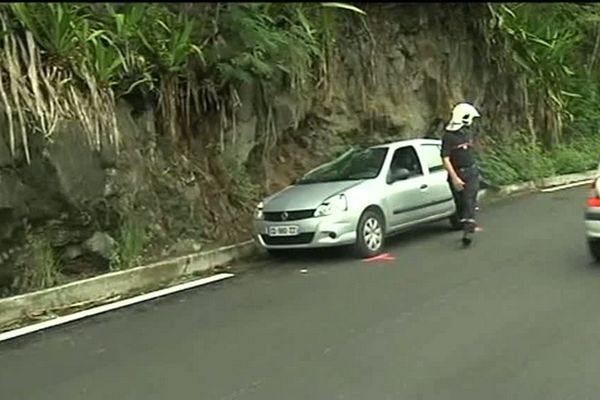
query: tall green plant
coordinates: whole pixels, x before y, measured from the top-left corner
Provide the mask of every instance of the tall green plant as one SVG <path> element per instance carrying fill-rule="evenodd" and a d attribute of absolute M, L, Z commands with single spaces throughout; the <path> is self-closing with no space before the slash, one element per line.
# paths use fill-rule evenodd
<path fill-rule="evenodd" d="M 148 59 L 148 55 L 140 51 L 140 44 L 141 40 L 149 29 L 146 23 L 149 10 L 156 5 L 129 3 L 124 5 L 115 6 L 111 4 L 106 4 L 106 12 L 103 16 L 106 29 L 113 33 L 113 41 L 120 50 L 123 57 L 123 74 L 122 81 L 117 91 L 118 94 L 126 95 L 137 89 L 150 92 L 155 90 L 155 84 L 157 77 L 152 75 L 153 71 L 153 66 Z"/>
<path fill-rule="evenodd" d="M 58 65 L 62 65 L 77 54 L 80 44 L 78 36 L 78 27 L 90 16 L 85 11 L 84 7 L 77 4 L 45 3 L 11 3 L 9 7 L 17 21 L 30 32 L 38 43 Z"/>
<path fill-rule="evenodd" d="M 144 248 L 148 240 L 145 223 L 137 216 L 130 215 L 125 218 L 121 227 L 117 245 L 117 249 L 110 266 L 112 270 L 120 270 L 134 267 L 139 265 Z"/>
<path fill-rule="evenodd" d="M 535 117 L 541 130 L 542 139 L 551 144 L 558 143 L 562 135 L 564 120 L 572 121 L 573 116 L 569 109 L 569 99 L 580 97 L 580 95 L 571 91 L 572 81 L 576 74 L 576 68 L 573 64 L 572 53 L 581 42 L 582 37 L 572 20 L 578 10 L 578 6 L 547 4 L 512 3 L 488 5 L 492 14 L 495 27 L 501 30 L 511 42 L 513 61 L 518 64 L 527 75 L 527 81 Z"/>
<path fill-rule="evenodd" d="M 2 79 L 0 86 L 0 96 L 8 115 L 10 147 L 14 155 L 16 141 L 15 129 L 20 129 L 20 136 L 26 159 L 30 160 L 27 135 L 28 130 L 40 131 L 46 138 L 51 136 L 60 120 L 80 120 L 91 143 L 99 146 L 103 135 L 119 140 L 115 118 L 113 97 L 109 87 L 101 88 L 97 82 L 110 84 L 110 79 L 116 76 L 114 59 L 109 62 L 108 50 L 99 48 L 101 34 L 106 36 L 91 17 L 89 7 L 72 4 L 21 3 L 0 9 L 0 18 L 5 34 L 2 38 L 0 61 L 0 75 Z M 96 49 L 92 59 L 91 47 Z"/>

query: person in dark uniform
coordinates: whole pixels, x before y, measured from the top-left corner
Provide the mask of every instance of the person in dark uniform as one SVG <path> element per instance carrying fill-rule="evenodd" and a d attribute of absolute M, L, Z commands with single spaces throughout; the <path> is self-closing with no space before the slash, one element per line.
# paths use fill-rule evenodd
<path fill-rule="evenodd" d="M 455 201 L 457 213 L 463 227 L 463 235 L 462 240 L 464 245 L 470 245 L 476 228 L 475 215 L 477 204 L 476 200 L 479 187 L 479 171 L 477 166 L 473 147 L 474 143 L 474 136 L 470 128 L 475 118 L 480 117 L 479 113 L 473 105 L 466 103 L 461 103 L 454 107 L 451 119 L 445 129 L 442 139 L 441 155 L 444 167 L 448 173 L 448 181 Z"/>

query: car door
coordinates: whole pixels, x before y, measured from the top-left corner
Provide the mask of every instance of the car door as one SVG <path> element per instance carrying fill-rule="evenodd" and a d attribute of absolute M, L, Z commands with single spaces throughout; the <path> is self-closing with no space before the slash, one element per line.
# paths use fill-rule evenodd
<path fill-rule="evenodd" d="M 421 163 L 413 145 L 408 145 L 396 149 L 392 157 L 386 176 L 386 191 L 384 199 L 388 212 L 391 229 L 397 228 L 419 220 L 426 216 L 424 209 L 427 203 L 427 195 L 428 187 Z M 410 176 L 405 179 L 392 182 L 390 179 L 392 171 L 397 168 L 405 168 L 410 171 Z"/>
<path fill-rule="evenodd" d="M 418 153 L 422 161 L 428 187 L 427 193 L 427 213 L 431 216 L 451 212 L 454 208 L 454 204 L 451 191 L 447 179 L 447 173 L 444 168 L 440 153 L 441 148 L 441 144 L 431 143 L 425 143 L 418 146 Z"/>

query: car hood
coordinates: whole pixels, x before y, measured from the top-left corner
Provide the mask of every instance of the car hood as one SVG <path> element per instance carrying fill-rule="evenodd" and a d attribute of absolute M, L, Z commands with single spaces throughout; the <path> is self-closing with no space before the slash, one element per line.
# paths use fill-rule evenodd
<path fill-rule="evenodd" d="M 353 187 L 363 182 L 362 180 L 355 180 L 351 181 L 329 182 L 320 183 L 304 184 L 290 186 L 272 196 L 264 201 L 264 211 L 271 212 L 297 210 L 307 210 L 316 209 L 324 201 L 328 198 Z"/>

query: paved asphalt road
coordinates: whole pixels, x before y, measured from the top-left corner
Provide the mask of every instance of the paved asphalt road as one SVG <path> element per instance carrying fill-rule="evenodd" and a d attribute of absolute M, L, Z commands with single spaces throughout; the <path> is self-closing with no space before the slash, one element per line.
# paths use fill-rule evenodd
<path fill-rule="evenodd" d="M 480 220 L 485 229 L 470 250 L 460 250 L 457 233 L 445 231 L 445 224 L 431 226 L 398 237 L 389 246 L 396 260 L 369 264 L 334 253 L 302 255 L 294 260 L 249 270 L 230 280 L 8 342 L 0 345 L 0 395 L 5 400 L 209 400 L 216 399 L 274 400 L 495 399 L 600 399 L 600 269 L 591 264 L 583 238 L 583 207 L 586 188 L 569 190 L 508 200 L 481 210 Z"/>

